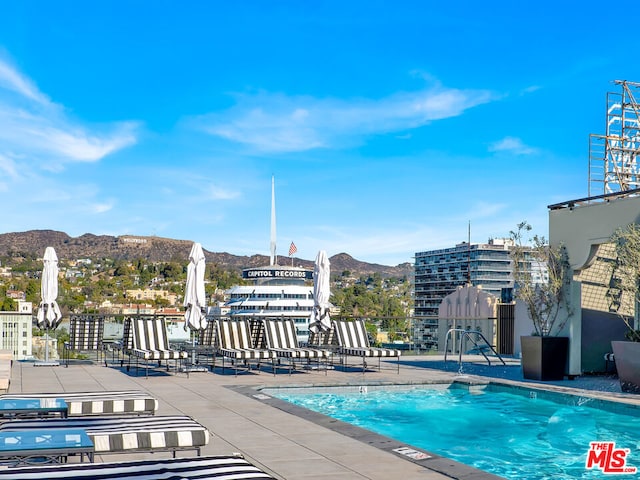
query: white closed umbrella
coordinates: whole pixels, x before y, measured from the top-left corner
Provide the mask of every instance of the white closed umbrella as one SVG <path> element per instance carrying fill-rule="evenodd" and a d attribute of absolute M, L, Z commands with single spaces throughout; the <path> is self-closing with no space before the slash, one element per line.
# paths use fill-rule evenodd
<path fill-rule="evenodd" d="M 206 300 L 204 280 L 205 272 L 205 258 L 201 244 L 197 242 L 193 244 L 189 257 L 189 263 L 187 271 L 187 277 L 184 300 L 185 314 L 185 330 L 190 329 L 195 331 L 205 329 L 207 325 L 206 312 Z"/>
<path fill-rule="evenodd" d="M 41 301 L 38 308 L 37 317 L 37 323 L 39 328 L 46 329 L 45 358 L 45 363 L 49 363 L 49 330 L 57 328 L 63 318 L 57 302 L 58 290 L 58 275 L 59 271 L 58 264 L 58 259 L 53 247 L 47 247 L 43 259 L 43 269 L 41 279 Z M 50 365 L 56 365 L 59 363 L 55 362 Z"/>
<path fill-rule="evenodd" d="M 193 367 L 196 363 L 195 354 L 195 331 L 204 330 L 207 326 L 206 309 L 206 298 L 204 280 L 206 266 L 204 253 L 201 244 L 197 242 L 193 244 L 189 257 L 189 263 L 187 271 L 187 279 L 185 289 L 184 303 L 185 311 L 185 330 L 191 330 L 192 342 L 192 366 L 190 370 L 195 371 L 200 370 Z"/>
<path fill-rule="evenodd" d="M 329 303 L 330 295 L 330 263 L 325 251 L 321 249 L 318 253 L 315 261 L 313 277 L 314 281 L 313 295 L 314 297 L 314 307 L 310 317 L 310 330 L 314 333 L 318 333 L 321 331 L 327 331 L 331 329 L 330 308 L 331 304 Z"/>

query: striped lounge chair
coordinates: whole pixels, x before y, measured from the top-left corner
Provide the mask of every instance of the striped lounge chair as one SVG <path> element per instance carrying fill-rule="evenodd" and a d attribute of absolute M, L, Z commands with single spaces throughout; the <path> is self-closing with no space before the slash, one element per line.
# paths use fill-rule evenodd
<path fill-rule="evenodd" d="M 378 371 L 381 367 L 380 361 L 382 357 L 394 357 L 398 358 L 397 367 L 398 374 L 400 365 L 399 361 L 401 353 L 400 350 L 384 348 L 371 347 L 369 341 L 363 320 L 359 319 L 355 320 L 335 320 L 332 322 L 337 338 L 339 348 L 337 352 L 344 356 L 356 356 L 362 358 L 362 370 L 364 374 L 367 367 L 366 358 L 378 357 Z"/>
<path fill-rule="evenodd" d="M 148 377 L 149 361 L 156 362 L 160 365 L 164 360 L 168 371 L 170 365 L 169 363 L 172 359 L 175 363 L 176 370 L 178 370 L 178 366 L 184 359 L 188 357 L 188 352 L 184 351 L 171 349 L 169 345 L 166 324 L 164 318 L 126 318 L 123 333 L 123 346 L 124 353 L 128 355 L 129 359 L 127 370 L 130 369 L 132 357 L 136 359 L 136 372 L 138 369 L 140 360 L 144 360 L 145 366 L 145 376 Z"/>
<path fill-rule="evenodd" d="M 77 429 L 85 430 L 94 444 L 96 454 L 149 452 L 158 451 L 171 451 L 175 457 L 176 451 L 185 450 L 196 450 L 199 456 L 202 447 L 208 444 L 210 437 L 210 433 L 205 427 L 188 416 L 176 415 L 177 416 L 101 417 L 77 417 L 64 419 L 30 420 L 13 420 L 0 424 L 0 430 L 5 431 L 44 430 L 60 429 L 64 430 Z"/>
<path fill-rule="evenodd" d="M 146 392 L 135 390 L 125 391 L 68 392 L 27 394 L 21 393 L 0 395 L 0 399 L 35 398 L 39 399 L 48 398 L 62 398 L 68 404 L 68 416 L 117 415 L 154 415 L 158 408 L 158 400 Z"/>
<path fill-rule="evenodd" d="M 241 363 L 249 370 L 251 369 L 251 362 L 256 362 L 259 371 L 261 360 L 271 360 L 274 376 L 275 374 L 275 362 L 276 354 L 272 351 L 260 348 L 254 348 L 255 343 L 251 336 L 251 328 L 248 320 L 244 319 L 237 320 L 233 319 L 217 319 L 216 323 L 218 343 L 217 355 L 222 356 L 222 367 L 223 373 L 225 368 L 225 359 L 230 359 L 236 375 L 238 370 L 238 364 Z M 215 367 L 215 356 L 214 358 L 214 369 Z"/>
<path fill-rule="evenodd" d="M 330 351 L 317 348 L 309 347 L 300 347 L 298 342 L 296 329 L 294 321 L 290 319 L 263 319 L 265 337 L 267 349 L 275 353 L 278 359 L 285 359 L 289 360 L 289 375 L 295 367 L 296 360 L 305 360 L 309 365 L 313 359 L 319 363 L 324 362 L 326 375 L 328 367 L 328 361 L 331 355 Z"/>
<path fill-rule="evenodd" d="M 95 351 L 97 361 L 100 362 L 100 355 L 104 353 L 103 350 L 104 317 L 80 316 L 73 316 L 70 318 L 69 333 L 70 339 L 64 343 L 63 350 L 63 359 L 66 367 L 68 368 L 71 351 Z"/>
<path fill-rule="evenodd" d="M 0 470 L 0 477 L 9 480 L 75 479 L 130 480 L 156 480 L 179 479 L 190 480 L 195 479 L 244 480 L 258 480 L 274 478 L 250 463 L 240 456 L 207 456 L 207 457 L 168 459 L 158 459 L 123 462 L 93 463 L 73 463 L 50 465 L 52 464 Z"/>

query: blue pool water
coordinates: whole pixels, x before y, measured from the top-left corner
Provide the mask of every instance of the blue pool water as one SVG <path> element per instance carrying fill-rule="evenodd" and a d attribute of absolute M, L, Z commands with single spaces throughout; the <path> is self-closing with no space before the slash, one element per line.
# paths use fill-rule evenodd
<path fill-rule="evenodd" d="M 263 392 L 273 396 L 420 448 L 503 477 L 516 480 L 622 478 L 640 478 L 640 418 L 632 407 L 621 407 L 614 412 L 603 408 L 604 404 L 596 400 L 564 395 L 547 399 L 545 395 L 528 390 L 489 386 L 481 390 L 443 386 L 439 388 L 381 389 L 368 388 L 362 390 L 328 389 L 322 392 L 305 393 L 303 389 L 276 389 Z M 590 442 L 603 442 L 614 441 L 616 448 L 629 448 L 625 465 L 638 467 L 638 475 L 608 475 L 596 468 L 588 470 L 585 465 Z"/>

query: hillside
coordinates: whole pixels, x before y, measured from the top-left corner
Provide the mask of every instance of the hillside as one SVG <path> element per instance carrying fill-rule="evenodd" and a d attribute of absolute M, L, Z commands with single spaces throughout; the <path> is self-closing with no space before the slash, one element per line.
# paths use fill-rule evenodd
<path fill-rule="evenodd" d="M 193 242 L 188 240 L 178 240 L 152 236 L 116 236 L 85 234 L 78 237 L 71 237 L 63 232 L 48 230 L 32 230 L 25 232 L 0 234 L 0 256 L 14 256 L 18 254 L 27 254 L 34 257 L 41 257 L 47 245 L 54 247 L 59 259 L 104 258 L 128 260 L 145 259 L 152 262 L 171 261 L 186 262 Z M 354 275 L 379 274 L 385 277 L 400 277 L 412 275 L 413 267 L 409 262 L 395 266 L 388 266 L 358 261 L 346 253 L 341 253 L 330 257 L 332 271 L 338 273 L 348 270 Z M 206 261 L 228 269 L 240 271 L 244 268 L 268 265 L 269 258 L 263 255 L 239 256 L 224 252 L 220 253 L 205 251 Z M 294 257 L 293 264 L 313 269 L 313 260 L 307 260 Z M 290 265 L 291 259 L 287 256 L 279 261 Z"/>

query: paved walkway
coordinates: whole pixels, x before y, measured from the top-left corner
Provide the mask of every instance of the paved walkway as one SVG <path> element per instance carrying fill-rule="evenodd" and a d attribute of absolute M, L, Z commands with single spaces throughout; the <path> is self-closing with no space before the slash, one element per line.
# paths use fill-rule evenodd
<path fill-rule="evenodd" d="M 351 385 L 394 383 L 400 384 L 446 382 L 459 378 L 478 380 L 501 376 L 505 381 L 520 383 L 521 371 L 516 361 L 510 367 L 489 367 L 466 363 L 461 378 L 457 362 L 444 363 L 438 356 L 404 357 L 399 375 L 393 363 L 385 365 L 382 372 L 361 373 L 336 370 L 326 373 L 317 371 L 292 374 L 280 373 L 275 376 L 266 371 L 238 375 L 203 372 L 170 374 L 155 374 L 146 379 L 142 369 L 138 377 L 115 366 L 107 367 L 86 362 L 57 367 L 36 367 L 30 362 L 13 362 L 10 393 L 63 392 L 138 389 L 147 391 L 160 400 L 159 414 L 185 414 L 191 416 L 211 430 L 212 440 L 201 454 L 227 454 L 240 451 L 248 460 L 280 479 L 327 480 L 371 479 L 436 480 L 455 478 L 470 480 L 485 480 L 498 478 L 437 456 L 426 461 L 414 462 L 392 450 L 406 445 L 372 434 L 352 433 L 341 434 L 308 417 L 292 415 L 253 395 L 258 394 L 261 387 L 292 385 L 300 386 Z M 545 388 L 574 391 L 576 387 L 587 388 L 586 394 L 640 403 L 636 397 L 612 391 L 612 379 L 596 384 L 595 378 L 590 382 L 577 380 L 545 384 Z M 149 454 L 130 454 L 121 456 L 109 455 L 98 456 L 96 461 L 132 460 L 139 458 L 149 458 Z M 169 458 L 171 453 L 154 453 L 155 458 Z M 483 377 L 476 376 L 479 368 Z M 178 455 L 191 455 L 187 452 Z"/>

